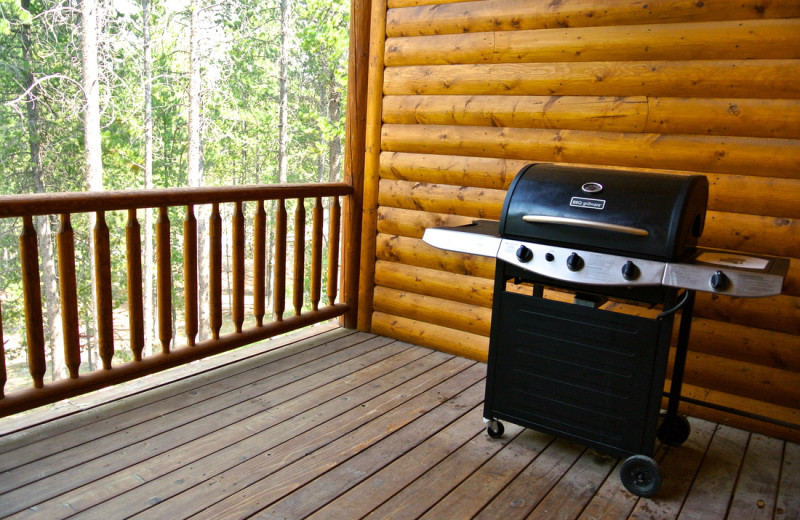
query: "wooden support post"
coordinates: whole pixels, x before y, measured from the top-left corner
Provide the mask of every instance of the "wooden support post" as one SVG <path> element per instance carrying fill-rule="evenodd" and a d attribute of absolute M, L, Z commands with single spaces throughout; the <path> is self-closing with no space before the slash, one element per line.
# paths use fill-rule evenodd
<path fill-rule="evenodd" d="M 2 311 L 0 308 L 0 399 L 3 399 L 5 397 L 4 388 L 7 381 L 7 376 L 5 356 L 5 350 L 4 346 L 5 344 L 3 336 L 2 315 Z"/>
<path fill-rule="evenodd" d="M 370 35 L 370 53 L 366 116 L 365 154 L 362 227 L 360 244 L 346 243 L 345 248 L 356 247 L 360 248 L 360 276 L 358 286 L 358 330 L 367 331 L 371 328 L 372 305 L 374 282 L 379 173 L 381 146 L 381 117 L 384 81 L 384 59 L 386 31 L 386 0 L 373 0 L 371 10 Z"/>
<path fill-rule="evenodd" d="M 185 320 L 185 331 L 188 346 L 194 346 L 199 329 L 198 312 L 198 279 L 197 222 L 193 206 L 188 204 L 184 220 L 184 257 L 183 261 L 184 271 L 184 298 Z"/>
<path fill-rule="evenodd" d="M 312 231 L 312 248 L 311 271 L 311 302 L 313 310 L 318 310 L 319 304 L 321 297 L 321 287 L 322 269 L 321 271 L 322 257 L 323 227 L 323 210 L 321 198 L 316 196 L 313 210 Z"/>
<path fill-rule="evenodd" d="M 104 212 L 98 211 L 96 215 L 96 222 L 94 230 L 95 248 L 95 264 L 96 282 L 98 337 L 98 345 L 99 355 L 105 370 L 111 370 L 114 351 L 113 320 L 113 305 L 111 271 L 110 244 L 109 229 L 106 222 Z"/>
<path fill-rule="evenodd" d="M 258 200 L 254 221 L 253 286 L 253 313 L 258 327 L 263 326 L 263 320 L 265 313 L 266 247 L 266 216 L 263 200 Z"/>
<path fill-rule="evenodd" d="M 160 207 L 156 228 L 157 260 L 157 290 L 159 333 L 159 337 L 162 347 L 162 353 L 168 354 L 170 350 L 170 344 L 172 340 L 172 303 L 171 299 L 172 283 L 171 269 L 170 224 L 167 207 Z"/>
<path fill-rule="evenodd" d="M 130 339 L 130 348 L 136 361 L 141 361 L 144 344 L 144 321 L 143 302 L 141 229 L 137 218 L 136 209 L 129 209 L 128 214 L 128 220 L 126 228 L 126 244 L 128 304 Z"/>
<path fill-rule="evenodd" d="M 305 250 L 305 225 L 306 213 L 304 205 L 304 199 L 300 198 L 297 202 L 295 213 L 295 226 L 294 233 L 295 237 L 294 250 L 293 292 L 293 302 L 295 315 L 301 315 L 304 296 L 304 272 Z"/>
<path fill-rule="evenodd" d="M 244 320 L 244 313 L 245 259 L 245 244 L 244 221 L 243 206 L 242 202 L 236 202 L 234 206 L 234 212 L 232 218 L 233 281 L 232 294 L 232 317 L 236 332 L 241 333 Z"/>
<path fill-rule="evenodd" d="M 329 235 L 328 239 L 329 245 L 328 272 L 327 297 L 329 306 L 333 304 L 336 300 L 338 289 L 338 277 L 340 242 L 341 208 L 338 197 L 333 197 L 331 203 L 329 217 Z"/>
<path fill-rule="evenodd" d="M 219 211 L 219 203 L 212 204 L 212 211 L 209 224 L 209 289 L 210 325 L 213 339 L 219 339 L 222 321 L 222 238 L 221 217 Z"/>
<path fill-rule="evenodd" d="M 358 317 L 357 307 L 359 298 L 359 290 L 362 214 L 363 203 L 366 123 L 367 119 L 367 90 L 368 82 L 370 29 L 372 0 L 351 0 L 351 10 L 347 109 L 344 158 L 344 181 L 353 187 L 353 194 L 343 200 L 342 240 L 344 244 L 342 258 L 342 293 L 340 300 L 346 303 L 350 310 L 342 317 L 341 324 L 348 328 L 356 328 Z"/>
<path fill-rule="evenodd" d="M 279 199 L 276 214 L 275 247 L 274 275 L 273 284 L 273 303 L 275 318 L 276 321 L 282 321 L 285 308 L 285 287 L 286 265 L 286 246 L 287 224 L 287 215 L 284 199 Z"/>

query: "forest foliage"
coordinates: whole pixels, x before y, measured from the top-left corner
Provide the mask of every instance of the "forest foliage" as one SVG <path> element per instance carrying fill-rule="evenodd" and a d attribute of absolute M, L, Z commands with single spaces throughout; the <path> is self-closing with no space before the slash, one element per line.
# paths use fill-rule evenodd
<path fill-rule="evenodd" d="M 93 0 L 97 2 L 97 54 L 101 123 L 102 183 L 105 190 L 145 189 L 145 84 L 152 86 L 152 187 L 159 188 L 186 186 L 189 181 L 189 108 L 194 102 L 200 113 L 201 168 L 205 185 L 271 184 L 279 182 L 280 142 L 285 139 L 286 182 L 324 182 L 341 180 L 350 3 L 342 0 Z M 0 0 L 0 194 L 78 191 L 87 190 L 86 136 L 83 123 L 87 99 L 83 81 L 81 0 Z M 0 270 L 0 301 L 6 338 L 19 336 L 19 346 L 7 341 L 6 348 L 9 358 L 24 347 L 22 294 L 18 255 L 21 222 L 3 218 L 0 222 L 0 252 L 5 267 Z M 77 233 L 89 224 L 79 220 L 75 220 L 78 274 L 85 282 L 89 277 L 88 232 Z M 190 95 L 192 13 L 200 35 L 196 41 L 201 80 L 199 100 Z M 90 337 L 91 299 L 87 283 L 79 283 L 82 333 Z M 281 50 L 286 52 L 284 92 L 281 92 Z M 108 214 L 109 226 L 124 226 L 121 215 Z M 284 94 L 288 125 L 281 125 L 280 106 Z M 145 74 L 145 46 L 150 47 L 150 77 Z M 181 249 L 173 244 L 173 265 L 180 266 Z M 49 220 L 53 231 L 59 227 L 55 215 Z M 148 14 L 149 30 L 145 30 L 144 17 Z M 174 229 L 182 218 L 176 212 Z M 124 276 L 123 270 L 114 270 L 116 276 Z"/>

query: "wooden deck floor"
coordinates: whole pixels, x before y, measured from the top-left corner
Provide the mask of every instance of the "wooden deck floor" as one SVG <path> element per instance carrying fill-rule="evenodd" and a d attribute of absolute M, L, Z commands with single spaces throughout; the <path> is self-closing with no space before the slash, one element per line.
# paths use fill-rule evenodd
<path fill-rule="evenodd" d="M 485 365 L 369 334 L 338 329 L 122 399 L 0 437 L 0 518 L 95 518 L 105 520 L 120 518 L 278 518 L 353 519 L 357 518 L 504 519 L 526 518 L 779 519 L 800 518 L 800 446 L 703 421 L 692 420 L 693 434 L 684 446 L 659 451 L 664 483 L 657 497 L 642 500 L 624 491 L 617 475 L 617 461 L 563 440 L 507 424 L 505 437 L 497 441 L 486 436 L 481 416 Z"/>

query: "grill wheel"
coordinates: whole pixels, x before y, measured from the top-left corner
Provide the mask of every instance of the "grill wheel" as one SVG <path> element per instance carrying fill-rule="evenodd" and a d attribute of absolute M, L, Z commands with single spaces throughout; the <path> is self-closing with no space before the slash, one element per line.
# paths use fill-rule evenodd
<path fill-rule="evenodd" d="M 620 469 L 620 477 L 623 484 L 627 490 L 636 495 L 642 497 L 651 497 L 657 492 L 661 484 L 661 477 L 657 462 L 650 457 L 643 455 L 634 455 L 625 460 Z"/>

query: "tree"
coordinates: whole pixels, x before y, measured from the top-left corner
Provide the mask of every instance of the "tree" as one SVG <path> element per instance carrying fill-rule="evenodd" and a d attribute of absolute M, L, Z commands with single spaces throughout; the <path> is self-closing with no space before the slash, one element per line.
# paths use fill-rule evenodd
<path fill-rule="evenodd" d="M 55 380 L 66 375 L 64 351 L 61 347 L 63 343 L 63 333 L 58 293 L 58 281 L 54 259 L 52 235 L 49 217 L 39 215 L 36 219 L 36 227 L 40 254 L 42 259 L 42 281 L 44 289 L 46 313 L 46 338 L 51 361 L 51 378 Z M 19 25 L 19 33 L 21 44 L 24 69 L 22 83 L 25 95 L 25 108 L 30 156 L 30 171 L 35 193 L 42 193 L 46 191 L 44 179 L 40 129 L 39 88 L 36 82 L 33 71 L 30 67 L 34 62 L 33 41 L 31 35 L 31 22 L 25 21 Z M 20 6 L 26 13 L 31 11 L 30 0 L 21 0 Z"/>

